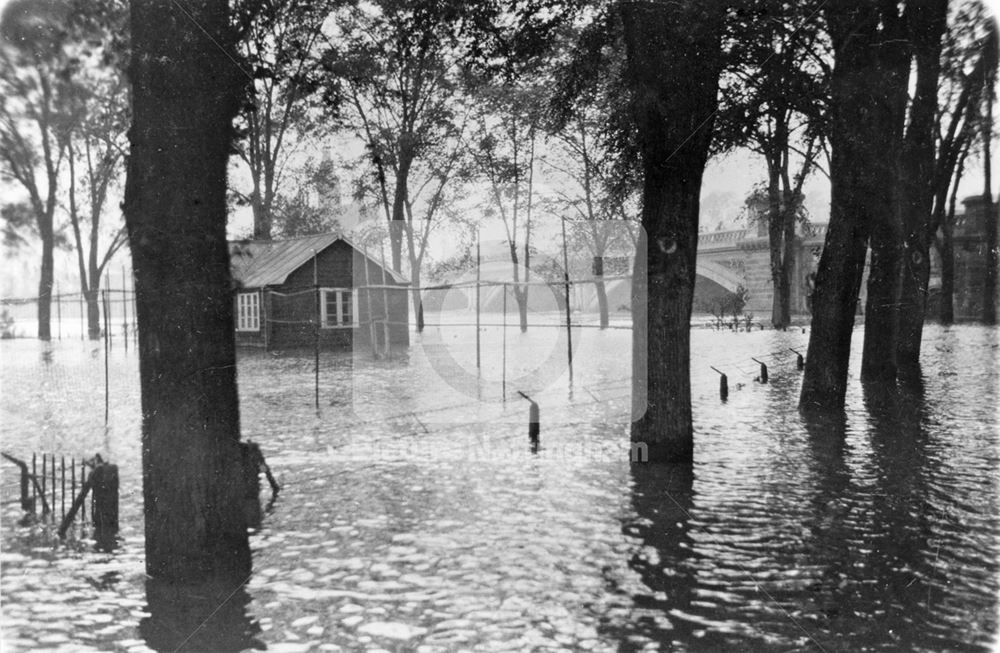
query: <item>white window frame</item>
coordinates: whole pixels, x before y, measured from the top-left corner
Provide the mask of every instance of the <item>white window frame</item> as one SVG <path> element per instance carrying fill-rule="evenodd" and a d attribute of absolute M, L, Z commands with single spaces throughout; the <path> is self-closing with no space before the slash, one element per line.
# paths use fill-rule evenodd
<path fill-rule="evenodd" d="M 351 288 L 322 288 L 320 305 L 321 311 L 321 327 L 325 329 L 353 328 L 358 326 L 358 310 L 357 293 Z M 344 323 L 342 312 L 342 295 L 346 293 L 351 296 L 351 321 L 348 323 Z M 332 316 L 328 314 L 328 296 L 332 293 L 336 295 L 336 314 Z"/>
<path fill-rule="evenodd" d="M 252 291 L 250 292 L 241 292 L 237 293 L 236 304 L 236 330 L 243 332 L 260 332 L 260 295 L 259 291 Z"/>

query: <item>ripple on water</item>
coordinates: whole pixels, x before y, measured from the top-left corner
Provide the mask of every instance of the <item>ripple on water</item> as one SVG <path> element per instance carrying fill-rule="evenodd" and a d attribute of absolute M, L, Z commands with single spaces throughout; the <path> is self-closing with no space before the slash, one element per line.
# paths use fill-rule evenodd
<path fill-rule="evenodd" d="M 262 529 L 252 536 L 255 566 L 245 605 L 223 616 L 274 651 L 368 650 L 599 650 L 628 649 L 727 650 L 986 649 L 997 628 L 998 529 L 997 332 L 971 326 L 946 328 L 927 326 L 923 397 L 867 392 L 852 380 L 846 414 L 834 421 L 809 421 L 796 411 L 799 377 L 793 358 L 770 354 L 771 383 L 753 383 L 756 367 L 748 358 L 805 346 L 805 334 L 693 332 L 692 374 L 696 427 L 696 461 L 692 471 L 628 469 L 627 454 L 627 331 L 591 334 L 607 342 L 576 364 L 577 389 L 571 398 L 564 387 L 542 391 L 543 450 L 534 456 L 527 451 L 524 404 L 491 405 L 470 411 L 435 398 L 437 382 L 414 354 L 408 361 L 373 362 L 323 355 L 322 394 L 332 402 L 317 415 L 312 409 L 312 356 L 242 356 L 239 373 L 245 435 L 259 442 L 285 487 Z M 103 362 L 62 343 L 43 375 L 32 343 L 4 341 L 3 433 L 6 444 L 28 438 L 34 450 L 110 451 L 122 469 L 123 540 L 114 555 L 62 550 L 40 530 L 18 529 L 16 504 L 2 508 L 4 643 L 13 649 L 145 650 L 142 624 L 163 617 L 149 613 L 142 564 L 136 360 L 116 350 L 112 362 L 116 389 L 108 433 L 93 406 L 103 404 Z M 712 363 L 730 373 L 730 401 L 719 403 Z"/>

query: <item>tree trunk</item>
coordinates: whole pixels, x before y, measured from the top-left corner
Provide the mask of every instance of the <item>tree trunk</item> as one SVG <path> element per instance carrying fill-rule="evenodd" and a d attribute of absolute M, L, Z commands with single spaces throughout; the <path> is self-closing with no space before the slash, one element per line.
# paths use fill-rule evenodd
<path fill-rule="evenodd" d="M 236 386 L 233 302 L 226 237 L 226 171 L 242 78 L 233 58 L 233 37 L 224 0 L 207 0 L 189 5 L 185 13 L 160 0 L 134 0 L 131 5 L 133 125 L 124 205 L 136 284 L 142 415 L 142 459 L 147 574 L 166 581 L 244 580 L 251 566 L 243 502 L 239 416 Z"/>
<path fill-rule="evenodd" d="M 412 162 L 412 156 L 404 151 L 405 147 L 401 146 L 399 167 L 396 173 L 396 182 L 394 192 L 391 218 L 389 228 L 392 269 L 398 273 L 402 273 L 402 245 L 406 227 L 406 203 L 408 199 L 408 176 Z"/>
<path fill-rule="evenodd" d="M 792 270 L 795 260 L 795 212 L 789 208 L 785 213 L 783 224 L 784 231 L 783 242 L 784 251 L 782 256 L 780 280 L 781 287 L 780 294 L 780 314 L 782 323 L 786 328 L 791 322 L 791 304 Z"/>
<path fill-rule="evenodd" d="M 607 329 L 609 322 L 609 311 L 607 294 L 604 279 L 604 256 L 595 256 L 593 259 L 593 273 L 595 280 L 595 290 L 598 302 L 600 330 Z"/>
<path fill-rule="evenodd" d="M 939 251 L 941 263 L 941 283 L 940 296 L 939 319 L 942 324 L 949 325 L 954 323 L 954 245 L 951 224 L 942 224 L 942 237 L 940 242 Z"/>
<path fill-rule="evenodd" d="M 854 321 L 867 250 L 868 228 L 874 218 L 869 200 L 885 190 L 872 183 L 868 174 L 875 162 L 869 160 L 878 153 L 879 135 L 872 119 L 872 74 L 879 75 L 873 52 L 879 20 L 875 6 L 838 6 L 825 9 L 835 50 L 835 65 L 831 78 L 831 213 L 823 250 L 818 266 L 812 304 L 812 325 L 800 398 L 800 409 L 843 409 Z"/>
<path fill-rule="evenodd" d="M 782 256 L 783 252 L 782 239 L 784 232 L 782 221 L 783 213 L 781 206 L 781 199 L 778 172 L 775 165 L 769 165 L 768 202 L 768 212 L 767 219 L 770 265 L 772 284 L 772 324 L 777 330 L 787 326 L 781 314 L 781 299 L 783 290 L 782 277 Z"/>
<path fill-rule="evenodd" d="M 869 67 L 867 76 L 872 87 L 880 88 L 879 94 L 870 94 L 865 118 L 871 129 L 871 137 L 858 145 L 868 148 L 855 163 L 863 168 L 872 186 L 869 196 L 861 200 L 868 204 L 871 219 L 870 240 L 871 253 L 868 284 L 861 376 L 863 381 L 892 383 L 897 377 L 897 351 L 899 327 L 899 311 L 904 251 L 904 235 L 900 170 L 902 165 L 903 138 L 907 103 L 907 87 L 910 69 L 910 57 L 906 48 L 901 18 L 895 17 L 896 7 L 892 6 L 881 15 L 882 26 L 876 33 L 869 56 L 876 69 Z"/>
<path fill-rule="evenodd" d="M 528 297 L 527 286 L 523 286 L 519 284 L 513 287 L 515 299 L 518 308 L 519 320 L 519 327 L 521 332 L 524 333 L 528 330 Z"/>
<path fill-rule="evenodd" d="M 99 340 L 101 337 L 101 313 L 98 289 L 89 289 L 83 293 L 85 298 L 87 318 L 87 335 L 90 340 Z"/>
<path fill-rule="evenodd" d="M 41 235 L 42 249 L 41 264 L 38 297 L 38 327 L 37 334 L 39 339 L 46 341 L 51 340 L 51 307 L 54 279 L 54 238 L 51 230 Z"/>
<path fill-rule="evenodd" d="M 633 400 L 631 438 L 635 446 L 645 445 L 649 461 L 686 463 L 693 461 L 693 440 L 690 379 L 690 320 L 696 265 L 700 189 L 711 137 L 721 63 L 720 38 L 723 22 L 722 4 L 690 2 L 620 4 L 623 22 L 632 110 L 642 159 L 643 181 L 642 226 L 633 275 Z"/>
<path fill-rule="evenodd" d="M 911 33 L 917 67 L 915 93 L 911 103 L 910 118 L 903 146 L 901 197 L 905 244 L 899 314 L 899 329 L 896 353 L 899 370 L 914 378 L 918 370 L 930 270 L 930 249 L 934 236 L 932 213 L 934 208 L 935 154 L 935 120 L 937 109 L 942 37 L 946 28 L 947 0 L 936 0 L 932 3 L 915 3 L 907 10 L 911 12 Z"/>

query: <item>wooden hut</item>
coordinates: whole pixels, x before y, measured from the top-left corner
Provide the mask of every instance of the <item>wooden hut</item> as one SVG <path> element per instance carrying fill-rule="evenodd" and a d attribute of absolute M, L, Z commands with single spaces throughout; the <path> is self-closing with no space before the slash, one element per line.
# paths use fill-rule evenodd
<path fill-rule="evenodd" d="M 322 349 L 349 349 L 360 345 L 371 348 L 373 342 L 380 352 L 387 347 L 408 347 L 408 281 L 383 265 L 344 237 L 332 233 L 275 241 L 233 241 L 229 247 L 232 274 L 238 287 L 233 296 L 237 345 L 281 349 L 315 346 L 317 338 Z"/>

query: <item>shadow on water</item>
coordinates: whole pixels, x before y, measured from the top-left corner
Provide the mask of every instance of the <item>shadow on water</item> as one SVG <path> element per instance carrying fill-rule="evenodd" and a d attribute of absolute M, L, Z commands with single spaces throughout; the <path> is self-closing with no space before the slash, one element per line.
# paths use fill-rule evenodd
<path fill-rule="evenodd" d="M 626 632 L 617 633 L 621 651 L 641 650 L 647 641 L 690 640 L 691 623 L 684 619 L 676 620 L 670 619 L 671 614 L 687 612 L 692 602 L 695 569 L 692 563 L 692 543 L 689 535 L 691 512 L 694 502 L 694 471 L 687 465 L 632 464 L 631 469 L 634 518 L 622 525 L 623 534 L 641 539 L 642 546 L 633 553 L 628 562 L 630 568 L 636 572 L 649 593 L 633 595 L 632 600 L 636 610 Z"/>
<path fill-rule="evenodd" d="M 257 637 L 261 631 L 257 622 L 250 617 L 247 610 L 251 599 L 245 588 L 245 583 L 207 583 L 196 585 L 178 585 L 147 579 L 146 584 L 147 610 L 150 615 L 140 621 L 139 630 L 147 645 L 155 651 L 225 653 L 249 650 L 265 650 L 266 646 Z"/>

